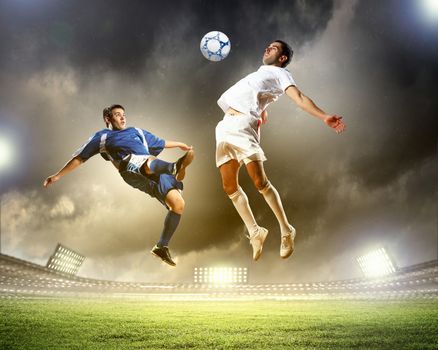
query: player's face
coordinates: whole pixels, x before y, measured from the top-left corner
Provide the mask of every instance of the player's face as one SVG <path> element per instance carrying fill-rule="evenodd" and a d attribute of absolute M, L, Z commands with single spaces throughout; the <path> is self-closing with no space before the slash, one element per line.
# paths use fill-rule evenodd
<path fill-rule="evenodd" d="M 281 44 L 277 42 L 273 42 L 265 49 L 263 57 L 263 63 L 266 65 L 271 65 L 280 66 L 281 68 L 282 62 L 280 62 L 280 58 L 282 55 L 282 49 Z"/>
<path fill-rule="evenodd" d="M 126 120 L 125 111 L 120 108 L 116 108 L 112 110 L 112 115 L 109 121 L 111 123 L 113 131 L 114 130 L 123 130 L 126 126 Z"/>

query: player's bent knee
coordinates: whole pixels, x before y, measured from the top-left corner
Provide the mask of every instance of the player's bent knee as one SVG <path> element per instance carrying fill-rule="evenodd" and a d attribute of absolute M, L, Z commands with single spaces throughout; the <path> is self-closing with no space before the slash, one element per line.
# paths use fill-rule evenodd
<path fill-rule="evenodd" d="M 271 184 L 270 181 L 266 181 L 264 185 L 260 188 L 258 188 L 258 190 L 260 193 L 264 193 L 265 192 L 271 188 Z"/>
<path fill-rule="evenodd" d="M 223 189 L 226 194 L 229 195 L 230 195 L 236 192 L 237 190 L 237 184 L 225 184 L 224 182 L 223 187 Z"/>
<path fill-rule="evenodd" d="M 267 185 L 268 184 L 268 180 L 265 176 L 265 178 L 260 178 L 254 179 L 254 181 L 253 182 L 257 190 L 260 191 L 264 189 Z"/>
<path fill-rule="evenodd" d="M 184 210 L 185 206 L 185 202 L 183 198 L 181 196 L 180 198 L 176 200 L 171 203 L 171 210 L 179 214 L 182 214 Z"/>
<path fill-rule="evenodd" d="M 170 210 L 179 214 L 181 214 L 184 210 L 185 206 L 185 202 L 181 194 L 178 190 L 174 189 L 167 194 L 165 201 Z"/>

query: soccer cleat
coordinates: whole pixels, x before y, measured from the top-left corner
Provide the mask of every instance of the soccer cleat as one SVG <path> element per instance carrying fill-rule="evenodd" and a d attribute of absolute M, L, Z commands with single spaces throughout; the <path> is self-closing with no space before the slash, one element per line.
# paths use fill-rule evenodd
<path fill-rule="evenodd" d="M 155 245 L 151 251 L 151 253 L 155 256 L 159 258 L 164 262 L 171 266 L 176 266 L 176 263 L 172 260 L 168 247 L 165 246 L 161 247 Z"/>
<path fill-rule="evenodd" d="M 290 232 L 281 235 L 281 239 L 280 254 L 281 258 L 285 259 L 291 256 L 294 250 L 294 239 L 296 235 L 296 230 L 291 225 L 290 228 Z"/>
<path fill-rule="evenodd" d="M 185 175 L 185 170 L 188 165 L 190 165 L 194 158 L 194 152 L 193 150 L 189 150 L 184 156 L 177 160 L 175 164 L 174 174 L 176 178 L 178 181 L 182 181 L 184 179 Z"/>
<path fill-rule="evenodd" d="M 249 237 L 253 250 L 253 260 L 256 261 L 260 258 L 262 252 L 263 246 L 263 244 L 268 234 L 268 230 L 262 227 L 259 227 L 253 235 Z"/>

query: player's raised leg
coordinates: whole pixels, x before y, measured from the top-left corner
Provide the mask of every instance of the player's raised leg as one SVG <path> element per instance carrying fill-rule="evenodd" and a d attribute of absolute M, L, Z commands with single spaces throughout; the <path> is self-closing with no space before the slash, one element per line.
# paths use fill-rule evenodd
<path fill-rule="evenodd" d="M 178 159 L 176 162 L 172 163 L 159 159 L 155 157 L 151 157 L 143 164 L 142 169 L 143 174 L 169 174 L 174 175 L 178 181 L 184 180 L 186 168 L 191 164 L 194 158 L 194 150 L 189 150 L 185 155 Z"/>
<path fill-rule="evenodd" d="M 168 193 L 165 198 L 167 206 L 170 208 L 166 216 L 162 233 L 160 238 L 155 247 L 150 252 L 163 260 L 163 261 L 172 266 L 176 265 L 171 256 L 168 247 L 170 241 L 179 224 L 182 215 L 184 210 L 185 204 L 184 200 L 179 190 L 175 189 L 171 189 Z"/>
<path fill-rule="evenodd" d="M 276 217 L 280 226 L 281 234 L 280 256 L 283 258 L 287 258 L 293 253 L 294 247 L 295 230 L 288 220 L 284 210 L 280 196 L 278 192 L 268 179 L 264 170 L 263 162 L 259 161 L 252 161 L 246 165 L 248 173 L 258 191 L 261 193 Z"/>
<path fill-rule="evenodd" d="M 223 188 L 225 192 L 231 200 L 233 204 L 243 221 L 248 231 L 249 235 L 250 243 L 253 249 L 253 259 L 258 260 L 262 252 L 263 244 L 268 232 L 265 228 L 258 226 L 253 214 L 246 194 L 238 183 L 238 176 L 240 165 L 237 160 L 232 159 L 219 167 L 222 179 Z"/>

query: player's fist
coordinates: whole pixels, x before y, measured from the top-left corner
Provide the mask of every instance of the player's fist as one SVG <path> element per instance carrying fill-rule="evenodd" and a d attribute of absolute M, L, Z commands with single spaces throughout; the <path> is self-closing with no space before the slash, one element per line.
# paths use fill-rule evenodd
<path fill-rule="evenodd" d="M 343 123 L 342 119 L 343 118 L 336 115 L 328 115 L 328 116 L 324 118 L 324 123 L 331 128 L 332 128 L 337 132 L 335 133 L 340 133 L 344 131 L 346 129 L 346 125 Z"/>
<path fill-rule="evenodd" d="M 47 187 L 60 179 L 60 176 L 58 175 L 52 175 L 47 178 L 46 179 L 44 182 L 43 186 L 46 187 Z"/>

